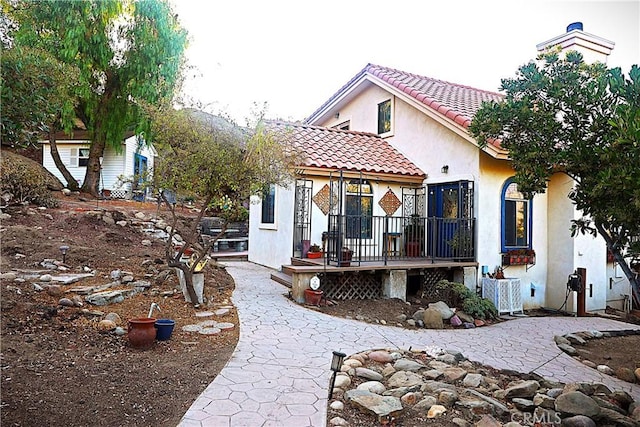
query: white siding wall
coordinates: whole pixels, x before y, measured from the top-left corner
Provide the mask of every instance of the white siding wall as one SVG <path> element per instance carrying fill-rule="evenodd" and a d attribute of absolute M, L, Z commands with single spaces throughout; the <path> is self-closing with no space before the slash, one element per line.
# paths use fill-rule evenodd
<path fill-rule="evenodd" d="M 90 144 L 88 141 L 77 141 L 73 143 L 58 143 L 57 146 L 60 157 L 61 160 L 74 178 L 82 185 L 86 172 L 86 167 L 71 166 L 71 153 L 72 149 L 89 148 Z M 51 155 L 49 143 L 42 143 L 43 157 L 43 166 L 53 174 L 66 186 L 68 183 L 56 166 Z"/>
<path fill-rule="evenodd" d="M 137 145 L 135 136 L 132 136 L 123 143 L 121 152 L 117 153 L 115 149 L 109 147 L 105 148 L 102 165 L 101 180 L 99 184 L 99 188 L 114 190 L 120 188 L 129 188 L 128 184 L 123 187 L 118 187 L 118 177 L 122 175 L 129 178 L 133 176 L 135 152 Z M 86 172 L 86 167 L 71 166 L 71 151 L 77 149 L 90 147 L 90 141 L 83 141 L 73 141 L 57 142 L 58 150 L 62 161 L 75 179 L 82 185 Z M 43 166 L 51 172 L 66 185 L 66 181 L 55 165 L 50 153 L 50 148 L 48 143 L 42 142 L 43 156 Z M 152 170 L 154 163 L 154 152 L 152 148 L 145 146 L 141 149 L 140 154 L 147 157 L 147 165 L 148 169 Z"/>

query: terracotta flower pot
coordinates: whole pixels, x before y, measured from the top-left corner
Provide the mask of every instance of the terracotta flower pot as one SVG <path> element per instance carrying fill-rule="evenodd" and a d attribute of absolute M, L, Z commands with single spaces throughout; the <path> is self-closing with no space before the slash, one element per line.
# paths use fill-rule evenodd
<path fill-rule="evenodd" d="M 137 349 L 148 349 L 153 345 L 156 338 L 156 331 L 155 326 L 156 318 L 136 318 L 128 320 L 128 338 L 130 346 Z"/>
<path fill-rule="evenodd" d="M 320 290 L 305 289 L 304 292 L 305 303 L 312 305 L 319 306 L 322 298 L 323 292 L 324 291 Z"/>

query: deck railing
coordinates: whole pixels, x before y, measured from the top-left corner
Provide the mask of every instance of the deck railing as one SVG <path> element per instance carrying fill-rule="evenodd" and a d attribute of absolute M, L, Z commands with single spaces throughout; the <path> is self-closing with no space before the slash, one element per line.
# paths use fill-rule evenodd
<path fill-rule="evenodd" d="M 350 259 L 350 263 L 382 262 L 406 260 L 422 259 L 460 261 L 474 261 L 476 256 L 475 251 L 475 219 L 454 219 L 433 217 L 429 218 L 413 216 L 409 217 L 338 215 L 329 215 L 329 231 L 323 234 L 323 244 L 327 262 L 339 265 Z"/>

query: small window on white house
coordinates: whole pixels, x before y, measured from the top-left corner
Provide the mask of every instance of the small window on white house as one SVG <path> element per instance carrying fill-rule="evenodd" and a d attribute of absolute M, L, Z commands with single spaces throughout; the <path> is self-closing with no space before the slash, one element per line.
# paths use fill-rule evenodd
<path fill-rule="evenodd" d="M 77 167 L 87 167 L 89 158 L 89 154 L 90 148 L 72 148 L 70 151 L 70 166 Z"/>
<path fill-rule="evenodd" d="M 346 131 L 350 130 L 350 121 L 346 121 L 344 122 L 343 122 L 334 126 L 333 128 Z"/>
<path fill-rule="evenodd" d="M 262 198 L 262 215 L 261 222 L 264 224 L 275 224 L 275 185 L 272 184 L 265 187 L 263 191 Z"/>
<path fill-rule="evenodd" d="M 386 100 L 378 105 L 378 134 L 380 135 L 391 131 L 391 108 L 392 110 L 391 100 Z"/>

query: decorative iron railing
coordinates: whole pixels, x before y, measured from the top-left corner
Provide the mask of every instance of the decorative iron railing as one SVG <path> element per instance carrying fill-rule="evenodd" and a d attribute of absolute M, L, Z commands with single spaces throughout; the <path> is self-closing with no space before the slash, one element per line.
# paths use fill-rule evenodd
<path fill-rule="evenodd" d="M 420 259 L 463 261 L 474 261 L 476 257 L 475 248 L 475 219 L 428 218 L 415 216 L 406 217 L 340 215 L 329 214 L 328 231 L 323 233 L 323 246 L 326 261 L 331 264 L 344 266 L 368 262 L 384 262 L 401 260 Z"/>

